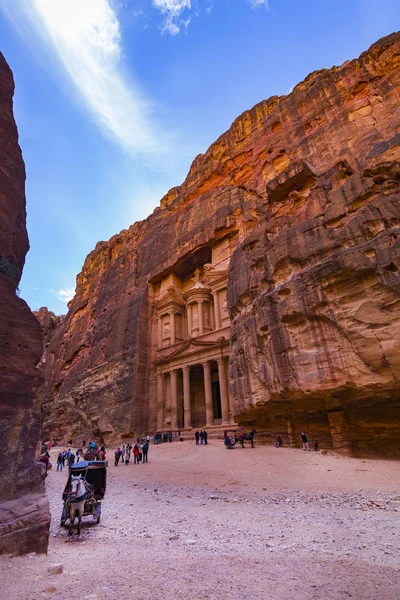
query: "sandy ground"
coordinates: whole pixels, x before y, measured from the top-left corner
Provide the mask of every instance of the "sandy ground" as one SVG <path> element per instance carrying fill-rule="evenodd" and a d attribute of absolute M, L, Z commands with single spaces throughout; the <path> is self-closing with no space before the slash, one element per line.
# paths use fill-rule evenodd
<path fill-rule="evenodd" d="M 94 525 L 87 517 L 80 538 L 68 539 L 67 532 L 59 526 L 62 505 L 61 498 L 68 472 L 50 471 L 46 482 L 53 518 L 48 556 L 0 557 L 0 600 L 36 600 L 44 598 L 65 600 L 186 599 L 228 600 L 242 598 L 292 600 L 370 599 L 395 600 L 400 599 L 400 462 L 352 459 L 293 449 L 266 447 L 226 450 L 221 442 L 213 441 L 207 446 L 196 446 L 192 441 L 150 447 L 148 464 L 114 467 L 111 459 L 100 525 Z M 62 574 L 51 575 L 48 568 L 55 563 L 63 565 Z"/>

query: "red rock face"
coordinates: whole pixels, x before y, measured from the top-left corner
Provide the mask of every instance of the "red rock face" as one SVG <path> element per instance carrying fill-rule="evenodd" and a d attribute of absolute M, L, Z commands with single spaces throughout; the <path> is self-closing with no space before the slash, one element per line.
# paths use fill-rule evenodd
<path fill-rule="evenodd" d="M 35 395 L 43 379 L 36 367 L 42 354 L 42 336 L 39 324 L 24 301 L 15 294 L 29 245 L 25 225 L 24 165 L 18 142 L 18 136 L 12 112 L 12 99 L 14 88 L 12 74 L 0 53 L 0 255 L 0 450 L 1 459 L 0 490 L 0 552 L 20 554 L 30 551 L 46 552 L 50 519 L 48 504 L 44 494 L 42 466 L 34 459 L 39 440 L 42 417 Z"/>
<path fill-rule="evenodd" d="M 230 263 L 229 305 L 232 322 L 230 357 L 230 405 L 237 421 L 272 435 L 278 433 L 294 444 L 303 428 L 329 446 L 349 448 L 354 452 L 393 452 L 387 423 L 397 417 L 393 430 L 398 437 L 398 273 L 397 268 L 398 182 L 400 71 L 400 35 L 394 34 L 377 42 L 360 58 L 331 69 L 311 74 L 286 97 L 273 97 L 240 116 L 204 155 L 197 156 L 183 185 L 170 191 L 151 216 L 106 242 L 99 243 L 87 259 L 78 280 L 77 292 L 66 318 L 49 347 L 47 358 L 47 385 L 44 391 L 47 431 L 58 438 L 98 435 L 104 439 L 155 429 L 152 331 L 154 307 L 149 282 L 191 263 L 193 267 L 206 263 L 209 249 L 221 239 L 237 237 L 241 242 Z M 369 441 L 374 434 L 383 442 L 373 449 Z"/>

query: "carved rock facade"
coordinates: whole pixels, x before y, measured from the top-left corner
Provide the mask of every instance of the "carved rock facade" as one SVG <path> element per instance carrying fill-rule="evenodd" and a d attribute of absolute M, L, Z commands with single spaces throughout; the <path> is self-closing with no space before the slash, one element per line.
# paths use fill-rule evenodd
<path fill-rule="evenodd" d="M 44 392 L 47 431 L 58 439 L 75 436 L 76 440 L 96 434 L 106 441 L 119 436 L 166 428 L 227 426 L 233 421 L 264 431 L 266 438 L 278 433 L 294 445 L 303 429 L 326 446 L 358 452 L 394 453 L 399 432 L 399 290 L 397 233 L 399 218 L 400 35 L 394 34 L 377 42 L 357 60 L 310 75 L 286 97 L 273 97 L 240 116 L 204 155 L 197 156 L 183 185 L 170 191 L 153 214 L 105 243 L 99 243 L 87 259 L 77 282 L 77 292 L 66 318 L 50 344 L 47 356 L 47 382 Z"/>
<path fill-rule="evenodd" d="M 0 452 L 1 460 L 0 483 L 0 553 L 22 554 L 30 551 L 43 552 L 47 550 L 50 517 L 48 503 L 44 495 L 43 466 L 35 460 L 36 449 L 39 441 L 42 415 L 36 397 L 42 379 L 36 367 L 42 354 L 42 335 L 40 326 L 24 301 L 15 294 L 29 246 L 26 230 L 25 195 L 24 191 L 25 171 L 12 110 L 12 100 L 14 89 L 12 73 L 0 52 L 0 265 Z"/>

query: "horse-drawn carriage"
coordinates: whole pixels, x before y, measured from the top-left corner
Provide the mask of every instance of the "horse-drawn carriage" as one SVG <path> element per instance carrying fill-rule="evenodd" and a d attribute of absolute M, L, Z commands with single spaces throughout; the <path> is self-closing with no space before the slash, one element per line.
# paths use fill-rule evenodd
<path fill-rule="evenodd" d="M 78 521 L 77 530 L 78 536 L 80 533 L 81 520 L 83 516 L 92 516 L 93 520 L 98 524 L 101 517 L 101 501 L 104 497 L 106 489 L 106 475 L 107 461 L 96 460 L 94 461 L 83 461 L 73 464 L 70 468 L 68 480 L 63 493 L 62 498 L 64 502 L 61 518 L 61 526 L 64 526 L 69 518 L 69 534 L 71 535 L 75 518 L 77 517 Z"/>
<path fill-rule="evenodd" d="M 254 448 L 254 441 L 253 443 L 255 433 L 257 433 L 254 427 L 250 432 L 246 432 L 238 430 L 226 430 L 224 436 L 224 444 L 227 449 L 233 449 L 237 443 L 240 443 L 241 447 L 244 448 L 244 441 L 250 441 L 252 447 Z M 233 436 L 228 435 L 233 432 Z"/>

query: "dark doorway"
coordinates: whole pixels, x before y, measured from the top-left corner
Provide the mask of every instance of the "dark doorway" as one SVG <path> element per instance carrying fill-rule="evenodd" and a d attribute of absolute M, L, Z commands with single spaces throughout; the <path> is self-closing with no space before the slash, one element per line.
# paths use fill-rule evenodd
<path fill-rule="evenodd" d="M 214 419 L 218 419 L 222 418 L 221 400 L 220 393 L 220 388 L 219 381 L 213 381 L 212 384 L 212 391 L 213 407 Z"/>

